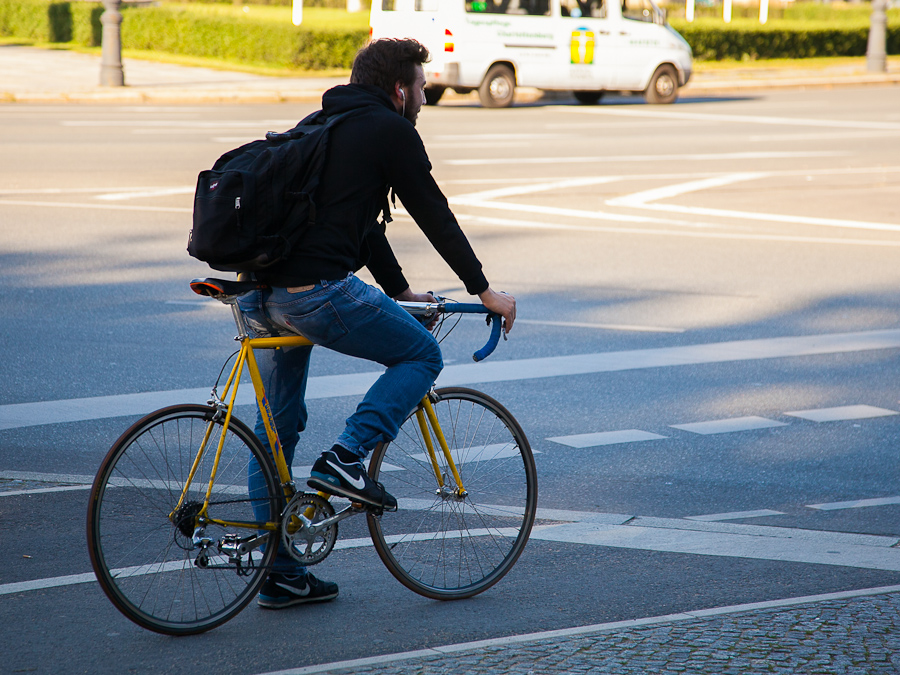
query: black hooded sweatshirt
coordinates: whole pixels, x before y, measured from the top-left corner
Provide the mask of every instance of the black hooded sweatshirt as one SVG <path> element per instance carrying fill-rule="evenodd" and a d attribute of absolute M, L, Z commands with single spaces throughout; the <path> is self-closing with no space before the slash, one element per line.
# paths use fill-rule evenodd
<path fill-rule="evenodd" d="M 431 165 L 420 137 L 412 124 L 397 112 L 388 94 L 375 86 L 351 84 L 332 88 L 323 95 L 323 111 L 327 116 L 358 108 L 367 108 L 366 112 L 344 119 L 331 130 L 323 175 L 316 195 L 317 219 L 288 259 L 264 273 L 256 273 L 260 280 L 279 287 L 303 286 L 325 280 L 337 280 L 366 266 L 387 295 L 393 297 L 404 291 L 408 284 L 386 238 L 385 225 L 378 218 L 391 187 L 437 251 L 465 285 L 467 292 L 476 295 L 489 288 L 480 263 L 450 209 L 447 200 L 431 175 Z"/>

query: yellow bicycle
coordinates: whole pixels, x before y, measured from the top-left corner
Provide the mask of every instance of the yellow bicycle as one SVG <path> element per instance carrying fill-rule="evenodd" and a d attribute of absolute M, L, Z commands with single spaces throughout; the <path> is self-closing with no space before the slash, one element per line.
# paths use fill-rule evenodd
<path fill-rule="evenodd" d="M 536 514 L 537 478 L 531 447 L 518 422 L 500 403 L 478 391 L 459 387 L 432 389 L 403 423 L 397 438 L 372 450 L 367 472 L 398 499 L 398 510 L 392 513 L 297 489 L 282 452 L 253 350 L 311 345 L 304 337 L 251 338 L 236 302 L 237 296 L 258 286 L 253 282 L 204 279 L 191 282 L 194 291 L 231 305 L 241 347 L 220 396 L 217 382 L 208 405 L 184 404 L 159 409 L 135 423 L 116 441 L 102 463 L 91 490 L 86 528 L 92 565 L 102 589 L 120 612 L 142 627 L 165 634 L 184 635 L 208 631 L 235 616 L 258 593 L 280 547 L 305 566 L 324 561 L 335 545 L 340 520 L 365 513 L 373 545 L 390 572 L 406 587 L 429 598 L 449 600 L 471 597 L 491 587 L 511 569 L 526 545 Z M 245 368 L 249 373 L 273 453 L 268 453 L 248 426 L 234 416 L 238 387 Z M 440 301 L 432 303 L 400 303 L 411 313 L 421 315 L 486 312 L 485 307 Z M 474 357 L 479 361 L 493 350 L 500 335 L 500 319 L 494 315 L 491 339 Z M 266 493 L 248 491 L 249 471 L 259 471 Z M 269 507 L 266 521 L 255 518 L 253 505 Z"/>

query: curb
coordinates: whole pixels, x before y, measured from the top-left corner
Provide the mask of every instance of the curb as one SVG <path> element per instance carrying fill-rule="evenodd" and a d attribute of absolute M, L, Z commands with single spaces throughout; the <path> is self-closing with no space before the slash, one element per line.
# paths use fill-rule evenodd
<path fill-rule="evenodd" d="M 296 89 L 226 90 L 216 89 L 187 91 L 179 89 L 150 89 L 139 87 L 131 88 L 127 87 L 120 89 L 103 89 L 69 92 L 0 92 L 0 103 L 130 104 L 142 104 L 179 103 L 192 104 L 231 103 L 236 104 L 265 103 L 320 102 L 324 89 Z M 900 73 L 813 77 L 726 79 L 694 79 L 681 90 L 682 94 L 713 94 L 723 92 L 798 89 L 826 89 L 857 86 L 890 86 L 900 84 Z M 556 100 L 568 100 L 571 96 L 569 92 L 543 92 L 537 89 L 522 87 L 516 91 L 516 102 L 521 103 Z M 443 100 L 460 103 L 477 100 L 476 93 L 462 94 L 448 91 Z"/>

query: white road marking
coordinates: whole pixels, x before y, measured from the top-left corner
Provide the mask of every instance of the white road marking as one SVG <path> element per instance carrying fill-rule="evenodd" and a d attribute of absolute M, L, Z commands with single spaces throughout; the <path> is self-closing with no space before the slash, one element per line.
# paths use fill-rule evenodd
<path fill-rule="evenodd" d="M 714 232 L 703 230 L 675 230 L 567 224 L 507 219 L 456 213 L 457 220 L 475 225 L 521 229 L 573 231 L 586 232 L 597 234 L 618 234 L 659 237 L 664 236 L 743 241 L 850 246 L 900 247 L 900 241 L 890 240 L 835 238 L 765 234 L 748 234 L 729 232 Z M 407 214 L 392 211 L 392 215 L 401 217 Z M 660 223 L 669 222 L 660 219 Z"/>
<path fill-rule="evenodd" d="M 150 188 L 128 192 L 116 192 L 97 195 L 96 199 L 108 201 L 114 201 L 172 195 L 194 194 L 196 187 L 171 187 L 169 188 Z"/>
<path fill-rule="evenodd" d="M 0 206 L 15 206 L 46 207 L 65 208 L 113 210 L 147 212 L 158 212 L 190 214 L 193 212 L 193 208 L 177 207 L 141 206 L 90 203 L 43 201 L 14 200 L 0 199 Z"/>
<path fill-rule="evenodd" d="M 837 502 L 807 505 L 807 508 L 826 511 L 850 509 L 874 507 L 888 505 L 900 504 L 900 496 L 894 497 L 876 498 Z"/>
<path fill-rule="evenodd" d="M 785 515 L 781 512 L 767 509 L 738 512 L 730 512 L 686 517 L 685 520 L 692 520 L 704 522 L 716 522 L 730 520 L 764 517 L 779 515 Z"/>
<path fill-rule="evenodd" d="M 721 175 L 642 191 L 606 201 L 607 205 L 614 206 L 637 207 L 645 206 L 647 202 L 674 197 L 693 192 L 729 185 L 736 183 L 767 177 L 771 174 L 760 172 L 746 172 Z"/>
<path fill-rule="evenodd" d="M 644 209 L 662 212 L 753 220 L 869 230 L 900 232 L 900 225 L 893 223 L 884 223 L 779 214 L 762 213 L 667 204 L 653 204 L 649 202 L 740 182 L 770 177 L 768 173 L 737 173 L 729 175 L 683 183 L 639 192 L 605 201 L 608 206 Z"/>
<path fill-rule="evenodd" d="M 572 376 L 642 369 L 870 351 L 900 348 L 900 329 L 749 340 L 641 350 L 631 350 L 503 361 L 499 360 L 446 366 L 438 379 L 438 386 L 451 386 Z M 210 389 L 200 388 L 140 393 L 40 402 L 0 405 L 0 430 L 48 424 L 73 422 L 143 414 L 173 403 L 195 402 L 203 403 L 208 399 Z M 369 372 L 309 378 L 307 399 L 315 399 L 363 395 L 382 373 Z M 245 406 L 254 402 L 253 388 L 245 383 L 238 392 L 238 403 Z"/>
<path fill-rule="evenodd" d="M 865 405 L 850 405 L 837 407 L 789 412 L 784 414 L 817 422 L 841 421 L 888 416 L 900 414 L 896 411 Z"/>
<path fill-rule="evenodd" d="M 587 545 L 709 556 L 816 564 L 900 572 L 900 549 L 891 547 L 898 543 L 897 537 L 884 537 L 882 543 L 874 544 L 842 539 L 832 532 L 818 532 L 816 536 L 810 536 L 813 531 L 790 530 L 794 532 L 802 532 L 804 536 L 767 536 L 750 531 L 735 533 L 683 530 L 636 524 L 609 526 L 580 523 L 574 523 L 541 528 L 532 533 L 531 539 Z"/>
<path fill-rule="evenodd" d="M 455 463 L 459 464 L 494 460 L 521 456 L 518 446 L 507 442 L 488 445 L 452 449 L 453 458 Z M 411 459 L 424 463 L 431 463 L 427 454 L 422 454 L 410 455 Z M 443 466 L 446 462 L 440 449 L 436 447 L 436 454 L 439 464 Z M 533 454 L 541 454 L 538 452 L 533 450 Z"/>
<path fill-rule="evenodd" d="M 179 128 L 202 129 L 239 128 L 270 129 L 270 127 L 280 128 L 285 127 L 292 128 L 297 124 L 296 120 L 224 120 L 176 120 L 154 119 L 123 119 L 121 120 L 67 120 L 59 123 L 64 127 L 99 127 L 103 128 L 116 127 L 130 127 L 136 129 L 145 128 Z M 261 136 L 266 133 L 262 131 Z"/>
<path fill-rule="evenodd" d="M 570 628 L 516 635 L 427 648 L 417 650 L 273 671 L 258 675 L 314 675 L 350 670 L 354 671 L 368 667 L 379 666 L 424 658 L 445 657 L 451 654 L 469 651 L 482 650 L 541 641 L 558 641 L 565 638 L 602 633 L 622 631 L 643 627 L 698 620 L 756 611 L 843 600 L 900 592 L 900 586 L 889 586 L 792 598 L 690 611 L 673 614 L 574 627 Z"/>
<path fill-rule="evenodd" d="M 58 492 L 77 491 L 90 489 L 91 485 L 75 485 L 73 486 L 65 486 L 42 488 L 36 488 L 8 491 L 0 491 L 0 498 L 14 496 L 27 495 Z"/>
<path fill-rule="evenodd" d="M 586 328 L 619 331 L 663 333 L 674 333 L 678 334 L 686 332 L 686 329 L 680 328 L 649 326 L 625 324 L 614 324 L 558 321 L 533 320 L 516 318 L 516 323 L 523 324 L 540 325 L 562 327 Z"/>
<path fill-rule="evenodd" d="M 537 525 L 531 534 L 531 539 L 565 543 L 701 555 L 843 566 L 900 572 L 900 539 L 896 537 L 682 519 L 648 517 L 538 508 L 537 521 L 564 521 L 563 524 Z M 92 582 L 95 575 L 87 573 L 21 582 L 0 584 L 0 595 Z M 139 566 L 120 570 L 121 574 L 135 575 L 175 570 L 184 566 L 184 561 L 173 561 L 168 563 Z M 371 546 L 370 538 L 341 540 L 335 548 L 346 549 Z M 414 500 L 401 500 L 400 508 L 417 510 L 433 508 L 434 503 Z M 503 515 L 509 513 L 509 506 L 478 505 L 480 513 Z M 419 540 L 434 540 L 438 533 L 418 534 Z M 478 537 L 491 533 L 477 530 Z"/>
<path fill-rule="evenodd" d="M 742 417 L 684 424 L 668 425 L 674 428 L 698 434 L 708 435 L 786 426 L 788 424 L 757 416 L 746 416 Z"/>
<path fill-rule="evenodd" d="M 847 152 L 825 151 L 794 152 L 780 151 L 718 153 L 706 153 L 659 155 L 578 156 L 550 157 L 517 157 L 443 160 L 442 163 L 455 166 L 475 166 L 537 164 L 572 164 L 595 163 L 601 164 L 639 162 L 665 162 L 733 160 L 817 158 L 847 156 Z"/>
<path fill-rule="evenodd" d="M 859 120 L 831 120 L 823 119 L 743 115 L 700 113 L 694 113 L 671 110 L 662 111 L 630 108 L 591 108 L 559 107 L 561 111 L 579 114 L 590 114 L 597 115 L 689 120 L 705 122 L 745 123 L 767 125 L 879 130 L 900 130 L 900 123 Z"/>
<path fill-rule="evenodd" d="M 634 429 L 622 430 L 573 435 L 546 438 L 546 440 L 575 448 L 585 448 L 616 444 L 664 439 L 668 437 L 648 432 Z"/>

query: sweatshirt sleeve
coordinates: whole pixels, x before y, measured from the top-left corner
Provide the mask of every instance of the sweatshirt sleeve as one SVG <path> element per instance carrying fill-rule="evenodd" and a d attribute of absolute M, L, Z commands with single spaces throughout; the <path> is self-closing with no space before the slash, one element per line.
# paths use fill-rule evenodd
<path fill-rule="evenodd" d="M 448 201 L 436 183 L 431 173 L 432 167 L 419 134 L 407 120 L 398 117 L 397 124 L 398 142 L 392 145 L 387 164 L 389 182 L 406 209 L 436 250 L 464 284 L 468 293 L 476 295 L 486 290 L 489 284 L 482 271 L 482 267 L 470 244 L 449 207 Z"/>

